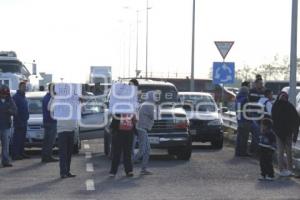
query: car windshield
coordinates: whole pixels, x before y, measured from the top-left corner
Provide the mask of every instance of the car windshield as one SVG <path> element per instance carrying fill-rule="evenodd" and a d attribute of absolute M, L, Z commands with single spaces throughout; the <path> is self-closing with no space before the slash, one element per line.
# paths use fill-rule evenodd
<path fill-rule="evenodd" d="M 0 72 L 6 73 L 7 72 L 16 73 L 20 73 L 21 71 L 21 65 L 17 62 L 12 61 L 10 62 L 7 61 L 3 62 L 5 61 L 0 61 Z"/>
<path fill-rule="evenodd" d="M 31 114 L 42 114 L 43 110 L 42 112 L 42 99 L 38 98 L 28 98 L 28 102 L 29 112 Z"/>
<path fill-rule="evenodd" d="M 184 107 L 185 110 L 191 110 L 191 106 L 192 108 L 193 106 L 196 111 L 209 112 L 215 112 L 217 108 L 215 102 L 211 96 L 203 95 L 180 95 L 180 98 L 182 102 L 183 102 L 185 106 Z"/>
<path fill-rule="evenodd" d="M 165 103 L 165 104 L 170 102 L 170 105 L 177 102 L 177 92 L 176 88 L 172 86 L 152 85 L 140 85 L 139 88 L 139 102 L 144 102 L 146 99 L 146 93 L 150 91 L 157 91 L 159 102 L 160 103 Z"/>

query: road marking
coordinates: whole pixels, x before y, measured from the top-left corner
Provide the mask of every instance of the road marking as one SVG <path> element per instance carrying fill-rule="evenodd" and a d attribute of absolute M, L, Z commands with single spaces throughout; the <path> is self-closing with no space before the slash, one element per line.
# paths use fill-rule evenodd
<path fill-rule="evenodd" d="M 92 153 L 90 152 L 85 152 L 85 158 L 88 159 L 92 158 Z"/>
<path fill-rule="evenodd" d="M 84 144 L 84 149 L 90 149 L 90 145 L 88 144 Z"/>
<path fill-rule="evenodd" d="M 89 191 L 94 191 L 95 189 L 94 181 L 95 180 L 90 179 L 86 180 L 86 190 Z"/>
<path fill-rule="evenodd" d="M 89 172 L 93 172 L 94 170 L 93 164 L 91 163 L 87 163 L 86 166 L 86 171 Z"/>

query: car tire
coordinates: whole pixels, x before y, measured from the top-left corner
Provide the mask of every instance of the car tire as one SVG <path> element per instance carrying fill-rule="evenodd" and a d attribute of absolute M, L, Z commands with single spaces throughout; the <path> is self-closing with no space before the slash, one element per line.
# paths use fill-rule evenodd
<path fill-rule="evenodd" d="M 187 146 L 181 147 L 181 148 L 179 147 L 176 155 L 178 160 L 190 160 L 192 152 L 192 142 L 190 141 Z"/>
<path fill-rule="evenodd" d="M 212 147 L 215 149 L 222 149 L 223 147 L 223 136 L 219 138 L 212 141 L 211 142 Z"/>

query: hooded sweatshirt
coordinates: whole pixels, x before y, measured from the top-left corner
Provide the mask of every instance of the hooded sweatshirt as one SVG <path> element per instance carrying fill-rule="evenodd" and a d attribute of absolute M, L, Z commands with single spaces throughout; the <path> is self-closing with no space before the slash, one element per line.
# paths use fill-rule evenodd
<path fill-rule="evenodd" d="M 287 100 L 282 100 L 281 98 L 277 98 L 272 108 L 272 112 L 273 128 L 275 132 L 275 133 L 281 140 L 285 141 L 287 137 L 289 137 L 293 135 L 294 140 L 297 139 L 300 121 L 298 114 L 294 106 Z M 277 96 L 280 97 L 281 95 Z"/>
<path fill-rule="evenodd" d="M 138 120 L 136 126 L 137 129 L 144 129 L 148 130 L 148 131 L 152 129 L 154 122 L 154 118 L 155 100 L 155 93 L 154 91 L 150 91 L 148 92 L 147 93 L 147 98 L 145 102 L 141 104 L 140 108 L 138 112 Z"/>

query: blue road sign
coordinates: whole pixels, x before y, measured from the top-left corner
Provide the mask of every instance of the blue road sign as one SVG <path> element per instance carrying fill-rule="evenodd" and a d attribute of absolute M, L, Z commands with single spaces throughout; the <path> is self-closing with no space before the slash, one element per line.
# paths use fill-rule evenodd
<path fill-rule="evenodd" d="M 213 83 L 216 84 L 221 84 L 219 83 L 225 84 L 229 84 L 234 83 L 235 77 L 235 63 L 233 62 L 214 62 L 213 65 Z"/>

